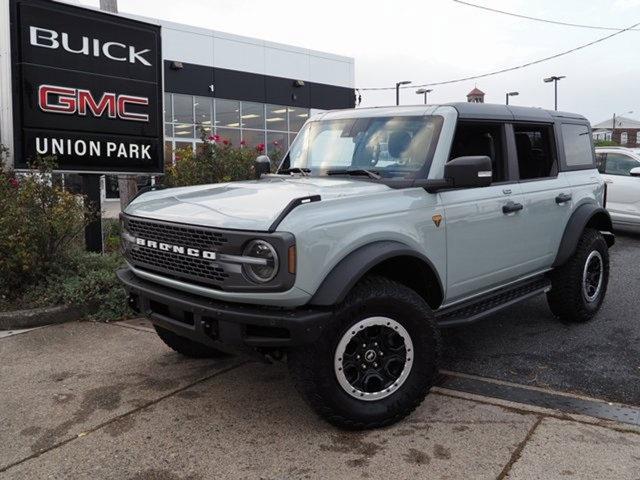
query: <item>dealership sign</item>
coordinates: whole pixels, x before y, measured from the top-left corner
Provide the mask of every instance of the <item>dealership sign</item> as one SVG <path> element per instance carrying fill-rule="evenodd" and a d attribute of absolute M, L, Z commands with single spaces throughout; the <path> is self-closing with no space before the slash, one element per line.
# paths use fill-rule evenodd
<path fill-rule="evenodd" d="M 28 164 L 39 156 L 56 156 L 59 171 L 107 173 L 161 173 L 163 169 L 162 72 L 160 27 L 108 14 L 46 0 L 11 0 L 12 72 L 14 119 L 14 166 L 18 169 L 28 168 Z"/>

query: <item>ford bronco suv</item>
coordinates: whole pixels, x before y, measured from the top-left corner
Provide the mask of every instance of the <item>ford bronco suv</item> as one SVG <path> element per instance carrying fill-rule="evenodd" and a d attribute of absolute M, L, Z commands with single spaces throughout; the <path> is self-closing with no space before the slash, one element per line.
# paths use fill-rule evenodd
<path fill-rule="evenodd" d="M 268 360 L 286 358 L 295 384 L 311 406 L 326 420 L 342 428 L 361 429 L 389 425 L 408 415 L 424 398 L 437 377 L 440 346 L 439 328 L 470 323 L 510 305 L 544 293 L 552 313 L 564 322 L 586 322 L 597 313 L 606 294 L 609 272 L 608 248 L 614 244 L 610 217 L 605 208 L 606 188 L 595 166 L 589 121 L 579 115 L 512 106 L 465 103 L 445 105 L 344 110 L 319 114 L 305 124 L 275 173 L 269 174 L 269 159 L 260 156 L 255 162 L 257 180 L 150 191 L 133 200 L 122 215 L 123 250 L 128 266 L 117 273 L 129 293 L 132 307 L 150 318 L 163 342 L 176 351 L 191 357 L 213 357 L 238 349 Z"/>

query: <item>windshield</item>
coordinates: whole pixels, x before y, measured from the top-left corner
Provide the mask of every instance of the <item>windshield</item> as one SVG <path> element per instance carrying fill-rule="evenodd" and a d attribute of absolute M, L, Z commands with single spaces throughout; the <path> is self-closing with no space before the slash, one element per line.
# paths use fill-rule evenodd
<path fill-rule="evenodd" d="M 281 172 L 293 169 L 303 169 L 311 175 L 320 175 L 345 173 L 352 170 L 369 170 L 383 177 L 414 177 L 425 168 L 427 162 L 433 154 L 443 117 L 433 116 L 396 116 L 312 121 L 306 124 L 294 141 L 279 170 Z"/>

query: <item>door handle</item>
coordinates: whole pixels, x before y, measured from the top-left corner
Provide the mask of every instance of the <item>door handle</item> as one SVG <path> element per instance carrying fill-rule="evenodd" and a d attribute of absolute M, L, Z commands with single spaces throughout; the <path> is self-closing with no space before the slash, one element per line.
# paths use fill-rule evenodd
<path fill-rule="evenodd" d="M 613 180 L 609 179 L 608 179 L 603 180 L 606 181 L 604 182 L 610 184 L 614 183 Z"/>
<path fill-rule="evenodd" d="M 510 201 L 502 207 L 502 210 L 504 214 L 514 213 L 523 209 L 523 205 L 521 203 L 517 203 L 512 201 Z"/>
<path fill-rule="evenodd" d="M 572 199 L 572 195 L 570 194 L 562 193 L 555 197 L 555 202 L 560 205 L 561 204 L 568 202 Z"/>

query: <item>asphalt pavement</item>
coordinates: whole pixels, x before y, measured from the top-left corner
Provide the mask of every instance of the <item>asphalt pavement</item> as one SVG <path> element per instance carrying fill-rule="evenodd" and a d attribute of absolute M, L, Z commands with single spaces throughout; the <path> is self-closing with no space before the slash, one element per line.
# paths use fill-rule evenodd
<path fill-rule="evenodd" d="M 582 394 L 609 401 L 640 406 L 640 235 L 618 233 L 616 244 L 610 251 L 611 267 L 609 288 L 603 307 L 597 316 L 586 324 L 563 324 L 552 316 L 544 297 L 539 297 L 504 310 L 475 324 L 444 331 L 443 338 L 445 343 L 443 369 L 522 384 Z"/>

